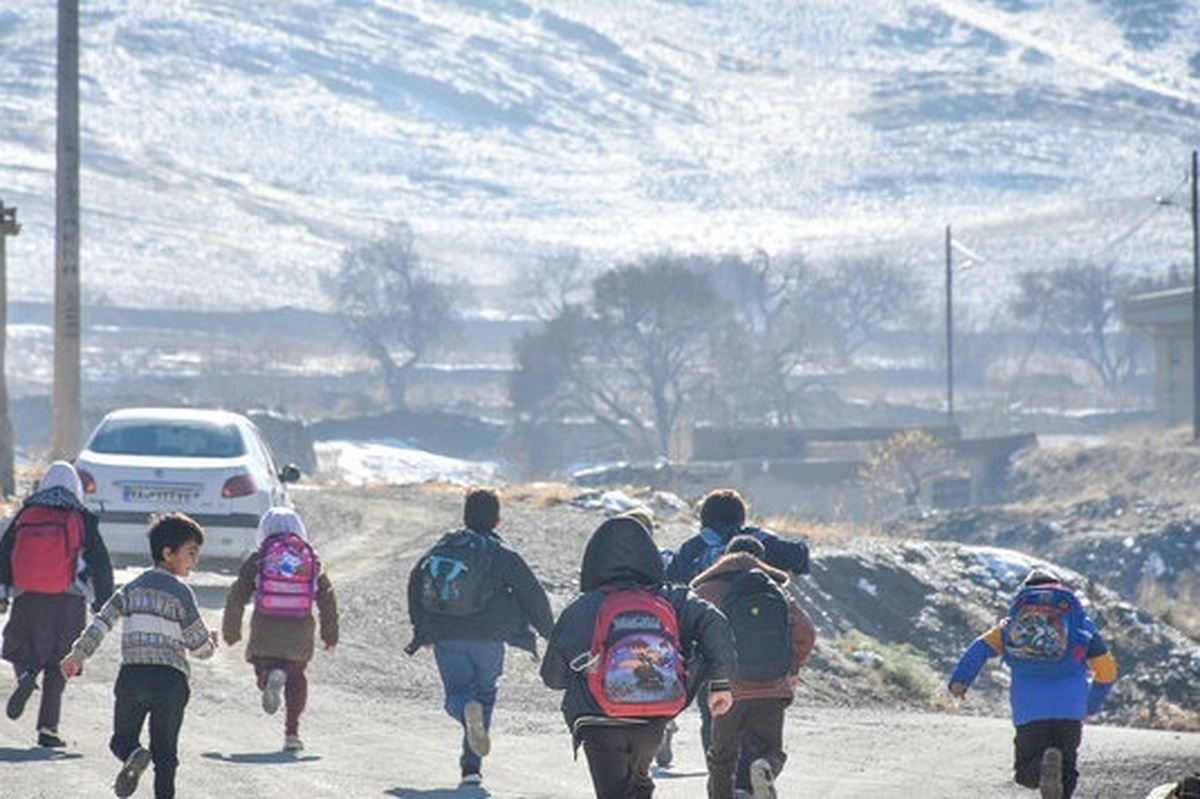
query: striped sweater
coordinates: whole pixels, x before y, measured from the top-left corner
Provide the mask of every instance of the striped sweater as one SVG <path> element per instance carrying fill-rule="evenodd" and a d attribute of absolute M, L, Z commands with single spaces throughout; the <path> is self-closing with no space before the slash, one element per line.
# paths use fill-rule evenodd
<path fill-rule="evenodd" d="M 80 662 L 95 653 L 106 634 L 113 629 L 118 619 L 122 619 L 121 640 L 122 664 L 163 665 L 175 668 L 189 676 L 190 672 L 186 651 L 191 651 L 194 656 L 203 659 L 213 656 L 216 648 L 201 617 L 191 588 L 164 569 L 156 568 L 145 572 L 115 592 L 74 644 L 70 656 Z"/>

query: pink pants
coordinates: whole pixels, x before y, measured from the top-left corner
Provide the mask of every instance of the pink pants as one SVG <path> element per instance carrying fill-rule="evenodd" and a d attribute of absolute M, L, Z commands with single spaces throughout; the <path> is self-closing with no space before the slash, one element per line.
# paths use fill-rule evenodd
<path fill-rule="evenodd" d="M 285 723 L 285 735 L 297 735 L 300 715 L 306 707 L 307 699 L 307 679 L 305 673 L 307 661 L 262 657 L 256 657 L 251 660 L 255 670 L 259 691 L 266 689 L 268 675 L 273 670 L 283 670 L 287 677 L 284 690 L 284 700 L 286 716 Z"/>

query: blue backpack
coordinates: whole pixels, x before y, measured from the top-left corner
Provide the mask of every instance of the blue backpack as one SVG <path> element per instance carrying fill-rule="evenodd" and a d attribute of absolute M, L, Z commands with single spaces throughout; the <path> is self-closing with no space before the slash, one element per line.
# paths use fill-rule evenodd
<path fill-rule="evenodd" d="M 1003 657 L 1014 675 L 1049 678 L 1067 677 L 1084 667 L 1092 634 L 1085 627 L 1085 613 L 1076 595 L 1059 583 L 1023 587 L 1014 598 L 1002 626 Z"/>

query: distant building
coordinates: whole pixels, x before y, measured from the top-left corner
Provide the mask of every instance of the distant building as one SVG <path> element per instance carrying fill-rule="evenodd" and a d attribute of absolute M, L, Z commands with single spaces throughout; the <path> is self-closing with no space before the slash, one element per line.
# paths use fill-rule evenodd
<path fill-rule="evenodd" d="M 1156 417 L 1161 424 L 1171 427 L 1189 423 L 1192 419 L 1193 397 L 1193 354 L 1192 287 L 1167 290 L 1134 296 L 1125 303 L 1123 318 L 1129 326 L 1152 337 L 1154 347 L 1154 390 Z"/>

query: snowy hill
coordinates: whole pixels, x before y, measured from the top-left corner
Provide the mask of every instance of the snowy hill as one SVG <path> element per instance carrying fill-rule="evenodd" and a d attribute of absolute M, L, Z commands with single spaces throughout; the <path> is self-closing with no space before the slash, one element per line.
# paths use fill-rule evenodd
<path fill-rule="evenodd" d="M 408 0 L 304 0 L 250 4 L 228 0 L 90 0 L 81 4 L 82 266 L 86 302 L 124 305 L 323 306 L 317 278 L 346 247 L 381 233 L 387 223 L 409 221 L 426 261 L 453 275 L 486 282 L 541 253 L 574 246 L 596 262 L 660 249 L 802 251 L 818 264 L 878 252 L 938 279 L 946 223 L 995 268 L 963 284 L 966 295 L 1017 268 L 1071 258 L 1114 261 L 1152 275 L 1190 260 L 1190 225 L 1181 210 L 1153 203 L 1158 195 L 1186 205 L 1188 155 L 1200 142 L 1200 6 L 1181 0 L 755 0 Z M 0 10 L 0 199 L 17 209 L 24 231 L 9 243 L 9 292 L 14 299 L 47 299 L 53 286 L 56 14 L 54 3 L 21 3 Z"/>

